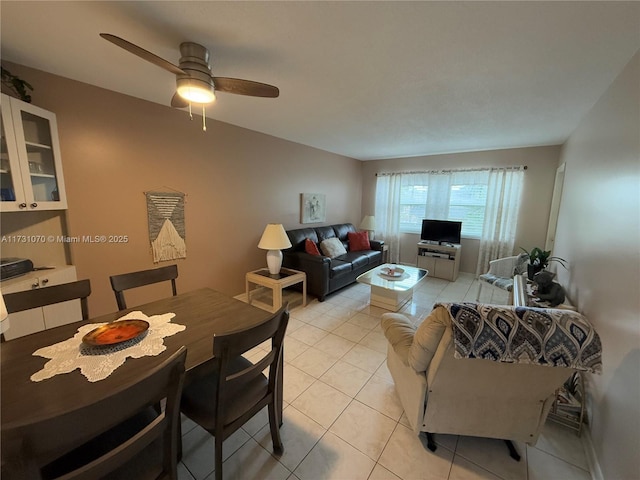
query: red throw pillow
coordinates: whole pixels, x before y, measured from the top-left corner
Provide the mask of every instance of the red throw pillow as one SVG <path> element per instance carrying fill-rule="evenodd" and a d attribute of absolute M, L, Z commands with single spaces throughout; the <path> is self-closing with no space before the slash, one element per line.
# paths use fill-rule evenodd
<path fill-rule="evenodd" d="M 308 238 L 306 238 L 305 241 L 305 249 L 306 253 L 317 256 L 320 256 L 321 254 L 315 242 Z"/>
<path fill-rule="evenodd" d="M 348 232 L 349 247 L 350 251 L 356 251 L 371 250 L 369 238 L 369 233 L 366 231 L 362 231 L 360 232 Z"/>

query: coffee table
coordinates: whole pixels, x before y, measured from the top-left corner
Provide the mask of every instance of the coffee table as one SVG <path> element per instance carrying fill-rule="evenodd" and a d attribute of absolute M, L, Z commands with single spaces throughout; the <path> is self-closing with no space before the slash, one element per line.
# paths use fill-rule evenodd
<path fill-rule="evenodd" d="M 306 306 L 306 273 L 292 269 L 282 268 L 279 273 L 274 275 L 270 273 L 268 269 L 263 268 L 246 274 L 246 290 L 247 302 L 251 305 L 253 301 L 253 296 L 254 290 L 251 285 L 257 285 L 268 288 L 272 290 L 272 306 L 259 301 L 255 301 L 256 306 L 266 309 L 272 313 L 278 311 L 282 306 L 282 290 L 289 286 L 302 282 L 303 303 L 303 307 Z"/>
<path fill-rule="evenodd" d="M 423 269 L 409 266 L 399 266 L 391 264 L 385 264 L 368 271 L 356 278 L 357 282 L 370 285 L 371 289 L 370 298 L 370 304 L 391 311 L 397 311 L 406 303 L 412 299 L 414 287 L 428 275 L 428 271 Z M 393 277 L 382 273 L 391 268 L 401 269 L 405 271 L 399 277 Z"/>

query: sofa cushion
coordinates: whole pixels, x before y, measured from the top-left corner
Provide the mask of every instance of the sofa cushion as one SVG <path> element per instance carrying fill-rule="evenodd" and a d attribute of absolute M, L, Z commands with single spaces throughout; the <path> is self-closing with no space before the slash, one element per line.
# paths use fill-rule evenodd
<path fill-rule="evenodd" d="M 307 238 L 316 243 L 316 245 L 319 241 L 315 229 L 311 228 L 304 228 L 298 229 L 290 230 L 286 232 L 292 245 L 290 249 L 284 251 L 298 251 L 302 252 L 305 251 L 305 242 Z"/>
<path fill-rule="evenodd" d="M 436 351 L 447 326 L 451 324 L 449 312 L 443 306 L 437 306 L 431 312 L 417 328 L 408 355 L 408 361 L 410 366 L 417 372 L 422 372 L 426 371 Z"/>
<path fill-rule="evenodd" d="M 342 243 L 338 238 L 332 237 L 334 238 L 328 238 L 324 240 L 320 243 L 320 248 L 323 254 L 331 258 L 335 258 L 340 256 L 346 254 L 347 252 Z"/>
<path fill-rule="evenodd" d="M 349 250 L 354 252 L 358 251 L 362 251 L 371 250 L 371 247 L 369 239 L 369 234 L 366 230 L 361 232 L 348 232 Z"/>
<path fill-rule="evenodd" d="M 336 258 L 342 261 L 352 263 L 353 269 L 357 269 L 365 267 L 369 264 L 369 259 L 367 255 L 363 255 L 362 252 L 346 252 L 346 253 Z"/>
<path fill-rule="evenodd" d="M 384 313 L 381 318 L 381 326 L 385 336 L 396 353 L 405 365 L 409 365 L 408 361 L 409 351 L 414 339 L 416 329 L 411 323 L 407 317 L 401 314 L 393 313 Z"/>
<path fill-rule="evenodd" d="M 347 223 L 345 224 L 337 224 L 332 226 L 336 236 L 345 244 L 348 240 L 348 232 L 357 232 L 353 224 Z"/>
<path fill-rule="evenodd" d="M 323 240 L 331 238 L 335 238 L 336 236 L 335 232 L 332 226 L 322 226 L 314 228 L 317 235 L 318 239 L 318 243 L 321 243 Z"/>
<path fill-rule="evenodd" d="M 335 259 L 331 259 L 331 263 L 329 271 L 330 278 L 335 279 L 333 278 L 338 278 L 343 276 L 351 274 L 352 270 L 353 270 L 351 262 L 347 262 L 339 260 L 334 258 Z"/>
<path fill-rule="evenodd" d="M 318 249 L 317 244 L 313 241 L 311 239 L 307 238 L 306 240 L 305 238 L 305 249 L 306 253 L 317 256 L 318 256 L 322 255 Z"/>

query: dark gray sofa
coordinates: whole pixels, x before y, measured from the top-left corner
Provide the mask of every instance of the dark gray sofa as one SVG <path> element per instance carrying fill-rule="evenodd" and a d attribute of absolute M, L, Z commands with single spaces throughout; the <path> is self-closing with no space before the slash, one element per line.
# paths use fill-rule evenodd
<path fill-rule="evenodd" d="M 382 248 L 385 242 L 372 240 L 370 242 L 372 250 L 358 251 L 353 252 L 349 250 L 348 232 L 357 232 L 355 228 L 351 223 L 290 230 L 286 232 L 293 247 L 283 251 L 283 266 L 289 268 L 305 272 L 307 276 L 307 293 L 316 296 L 320 301 L 324 301 L 327 295 L 354 282 L 359 275 L 381 264 L 382 260 Z M 305 241 L 307 237 L 319 246 L 324 239 L 336 237 L 345 245 L 347 253 L 335 258 L 308 254 L 305 250 Z"/>

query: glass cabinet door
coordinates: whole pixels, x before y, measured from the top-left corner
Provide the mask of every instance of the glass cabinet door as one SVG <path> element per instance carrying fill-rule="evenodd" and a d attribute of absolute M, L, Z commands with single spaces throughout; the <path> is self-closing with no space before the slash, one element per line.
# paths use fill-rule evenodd
<path fill-rule="evenodd" d="M 10 105 L 8 101 L 4 101 L 9 98 L 3 95 L 1 109 L 1 121 L 0 125 L 1 129 L 0 148 L 0 200 L 3 211 L 26 209 L 26 205 L 25 200 L 20 169 L 19 159 L 16 147 Z"/>
<path fill-rule="evenodd" d="M 46 118 L 34 115 L 26 111 L 21 111 L 21 121 L 23 128 L 26 152 L 28 160 L 28 177 L 33 195 L 33 201 L 37 203 L 46 202 L 60 202 L 60 196 L 52 138 L 50 121 Z"/>
<path fill-rule="evenodd" d="M 35 106 L 2 94 L 3 135 L 2 140 L 2 164 L 0 168 L 2 172 L 2 200 L 0 204 L 3 211 L 22 210 L 51 210 L 67 208 L 55 114 Z"/>

